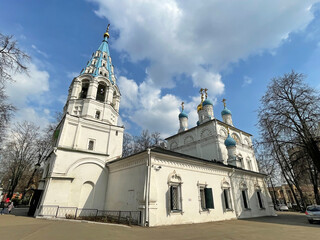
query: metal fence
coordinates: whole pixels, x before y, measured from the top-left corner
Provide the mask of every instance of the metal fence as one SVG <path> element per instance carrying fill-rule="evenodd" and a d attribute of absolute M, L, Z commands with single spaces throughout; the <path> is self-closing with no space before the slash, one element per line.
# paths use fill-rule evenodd
<path fill-rule="evenodd" d="M 39 216 L 49 217 L 62 218 L 71 219 L 86 220 L 102 222 L 117 223 L 130 224 L 137 225 L 141 225 L 141 211 L 119 211 L 103 210 L 83 208 L 71 207 L 63 207 L 56 205 L 44 205 L 40 207 Z"/>

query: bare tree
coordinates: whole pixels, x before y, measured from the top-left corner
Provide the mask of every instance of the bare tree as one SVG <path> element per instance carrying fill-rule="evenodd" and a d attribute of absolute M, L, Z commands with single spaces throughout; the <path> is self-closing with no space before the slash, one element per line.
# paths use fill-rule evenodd
<path fill-rule="evenodd" d="M 36 182 L 35 177 L 39 172 L 40 168 L 42 164 L 49 155 L 52 150 L 52 136 L 53 132 L 49 126 L 43 133 L 36 138 L 35 143 L 35 154 L 33 164 L 30 169 L 32 173 L 31 174 L 27 183 L 24 187 L 22 195 L 24 196 L 28 190 L 34 190 L 34 186 Z"/>
<path fill-rule="evenodd" d="M 5 83 L 12 80 L 12 74 L 16 72 L 22 72 L 27 73 L 27 67 L 25 63 L 30 60 L 29 56 L 18 48 L 17 43 L 13 38 L 13 36 L 4 35 L 0 33 L 0 147 L 2 144 L 2 142 L 5 135 L 5 130 L 12 114 L 15 109 L 12 105 L 7 102 L 7 97 L 5 93 Z"/>
<path fill-rule="evenodd" d="M 134 145 L 133 136 L 128 133 L 124 133 L 123 138 L 123 146 L 122 157 L 126 157 L 134 153 Z"/>
<path fill-rule="evenodd" d="M 2 152 L 1 163 L 3 172 L 5 170 L 5 175 L 10 183 L 7 196 L 11 198 L 14 192 L 20 181 L 24 176 L 34 165 L 37 156 L 37 152 L 36 145 L 38 132 L 39 128 L 33 124 L 26 122 L 21 123 L 23 124 L 16 124 L 11 132 L 10 141 L 7 142 Z"/>
<path fill-rule="evenodd" d="M 259 122 L 261 129 L 261 133 L 266 133 L 263 122 L 265 120 L 276 129 L 281 130 L 277 136 L 277 142 L 282 143 L 290 144 L 294 147 L 302 147 L 309 156 L 316 168 L 320 171 L 320 150 L 317 145 L 316 134 L 318 123 L 320 119 L 320 97 L 319 93 L 304 82 L 304 75 L 296 73 L 293 70 L 292 72 L 281 77 L 272 79 L 271 83 L 268 87 L 266 94 L 262 97 L 261 102 L 262 107 L 259 110 Z"/>
<path fill-rule="evenodd" d="M 27 72 L 27 67 L 24 63 L 30 60 L 30 58 L 27 54 L 20 50 L 18 46 L 17 45 L 17 41 L 13 39 L 13 36 L 10 36 L 4 35 L 0 33 L 0 83 L 4 83 L 5 81 L 12 80 L 12 78 L 11 74 L 17 72 Z"/>
<path fill-rule="evenodd" d="M 147 130 L 143 130 L 140 136 L 133 136 L 127 133 L 124 134 L 123 145 L 123 157 L 125 157 L 138 152 L 146 149 L 152 146 L 156 146 L 160 144 L 163 140 L 161 137 L 159 132 L 153 132 L 151 133 Z"/>
<path fill-rule="evenodd" d="M 272 79 L 271 83 L 268 87 L 267 91 L 261 100 L 261 106 L 259 110 L 259 124 L 262 143 L 272 153 L 273 157 L 277 162 L 282 172 L 283 176 L 287 182 L 293 193 L 295 193 L 293 186 L 297 188 L 298 193 L 303 206 L 306 205 L 304 194 L 300 186 L 302 170 L 299 166 L 298 161 L 294 161 L 290 155 L 290 151 L 297 148 L 303 150 L 318 171 L 320 168 L 320 153 L 315 134 L 320 114 L 320 107 L 319 109 L 320 97 L 316 91 L 304 83 L 304 75 L 292 72 L 281 77 Z M 296 195 L 294 195 L 296 202 L 299 202 Z"/>
<path fill-rule="evenodd" d="M 4 139 L 5 133 L 6 128 L 9 123 L 10 117 L 12 116 L 13 112 L 15 109 L 15 107 L 7 102 L 7 96 L 5 95 L 5 91 L 4 86 L 0 84 L 0 151 L 2 148 L 2 143 Z"/>

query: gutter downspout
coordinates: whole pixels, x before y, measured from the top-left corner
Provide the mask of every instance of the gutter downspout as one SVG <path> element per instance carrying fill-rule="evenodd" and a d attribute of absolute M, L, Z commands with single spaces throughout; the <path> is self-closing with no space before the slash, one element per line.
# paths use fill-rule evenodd
<path fill-rule="evenodd" d="M 147 168 L 146 184 L 145 199 L 145 221 L 144 226 L 149 226 L 149 208 L 150 190 L 150 182 L 151 164 L 151 150 L 149 147 L 147 150 L 148 155 Z"/>
<path fill-rule="evenodd" d="M 232 177 L 235 173 L 235 168 L 232 168 L 232 173 L 230 175 L 228 173 L 228 177 L 229 175 L 232 190 L 232 195 L 234 203 L 234 208 L 236 215 L 237 219 L 238 217 L 238 213 L 236 201 L 235 196 L 233 182 L 231 178 L 232 178 Z"/>

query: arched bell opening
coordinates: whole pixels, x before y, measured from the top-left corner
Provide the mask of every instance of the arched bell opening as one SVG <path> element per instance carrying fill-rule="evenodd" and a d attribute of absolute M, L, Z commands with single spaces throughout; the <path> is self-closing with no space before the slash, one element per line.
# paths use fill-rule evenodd
<path fill-rule="evenodd" d="M 87 97 L 89 86 L 89 81 L 87 80 L 83 80 L 82 82 L 82 86 L 81 91 L 79 97 L 81 99 L 83 99 Z"/>
<path fill-rule="evenodd" d="M 105 100 L 106 90 L 106 84 L 102 82 L 100 82 L 97 89 L 96 100 L 102 102 L 106 101 Z"/>

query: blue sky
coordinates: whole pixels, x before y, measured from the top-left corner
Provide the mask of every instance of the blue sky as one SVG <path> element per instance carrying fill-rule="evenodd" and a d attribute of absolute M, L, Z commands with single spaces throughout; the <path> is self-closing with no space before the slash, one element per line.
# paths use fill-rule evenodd
<path fill-rule="evenodd" d="M 11 100 L 18 108 L 14 121 L 29 120 L 43 126 L 54 119 L 54 112 L 62 110 L 69 86 L 73 78 L 78 74 L 101 43 L 107 24 L 110 23 L 110 51 L 122 96 L 120 106 L 121 122 L 129 133 L 136 135 L 143 129 L 158 131 L 165 137 L 177 132 L 179 108 L 182 100 L 186 103 L 186 111 L 189 115 L 189 128 L 195 126 L 197 120 L 196 107 L 200 100 L 199 91 L 200 87 L 209 88 L 208 95 L 215 103 L 214 109 L 215 117 L 221 120 L 222 98 L 226 98 L 228 108 L 233 112 L 233 121 L 236 127 L 257 136 L 257 112 L 259 101 L 272 77 L 280 76 L 292 70 L 306 74 L 308 83 L 315 88 L 320 89 L 320 71 L 319 67 L 320 53 L 320 6 L 319 1 L 277 0 L 212 1 L 170 0 L 154 1 L 130 0 L 54 1 L 0 1 L 1 12 L 0 19 L 0 33 L 12 35 L 18 40 L 20 47 L 32 57 L 29 76 L 15 74 L 16 82 L 7 85 L 7 92 Z"/>

